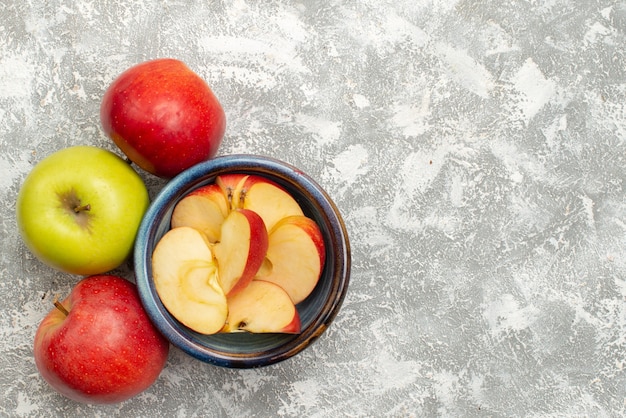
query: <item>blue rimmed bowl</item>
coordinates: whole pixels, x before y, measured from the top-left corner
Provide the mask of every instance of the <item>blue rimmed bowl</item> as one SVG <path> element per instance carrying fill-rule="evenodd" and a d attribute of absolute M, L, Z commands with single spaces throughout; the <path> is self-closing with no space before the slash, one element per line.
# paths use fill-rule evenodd
<path fill-rule="evenodd" d="M 166 184 L 150 205 L 139 229 L 134 250 L 134 262 L 136 281 L 142 303 L 153 323 L 172 344 L 199 360 L 219 366 L 235 368 L 249 368 L 270 365 L 287 359 L 302 351 L 323 334 L 336 316 L 345 297 L 349 281 L 351 260 L 349 240 L 344 222 L 337 208 L 329 196 L 314 180 L 297 168 L 273 158 L 249 155 L 230 155 L 212 159 L 189 168 Z M 326 258 L 324 269 L 317 285 L 311 294 L 297 306 L 301 321 L 301 334 L 259 334 L 241 333 L 202 335 L 184 326 L 170 314 L 159 299 L 152 277 L 152 253 L 158 241 L 170 228 L 171 215 L 177 202 L 193 190 L 214 182 L 217 176 L 237 173 L 263 176 L 283 186 L 298 202 L 306 215 L 316 221 L 320 228 L 325 242 Z"/>

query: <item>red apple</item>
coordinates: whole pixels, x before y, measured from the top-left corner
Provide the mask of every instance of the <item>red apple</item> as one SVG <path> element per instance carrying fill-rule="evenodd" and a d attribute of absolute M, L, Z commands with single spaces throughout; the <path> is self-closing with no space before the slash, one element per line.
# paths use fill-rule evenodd
<path fill-rule="evenodd" d="M 67 299 L 62 302 L 55 302 L 55 307 L 42 321 L 36 333 L 34 343 L 34 354 L 36 365 L 41 375 L 56 391 L 73 400 L 85 403 L 117 403 L 135 396 L 153 384 L 166 364 L 170 344 L 154 327 L 142 307 L 135 285 L 120 277 L 108 275 L 98 275 L 85 278 L 76 285 Z"/>
<path fill-rule="evenodd" d="M 123 72 L 109 87 L 103 97 L 100 112 L 101 121 L 104 131 L 126 155 L 129 159 L 145 170 L 160 177 L 170 178 L 193 165 L 211 158 L 216 154 L 225 131 L 226 119 L 222 106 L 206 82 L 182 62 L 174 59 L 157 59 L 138 64 Z"/>

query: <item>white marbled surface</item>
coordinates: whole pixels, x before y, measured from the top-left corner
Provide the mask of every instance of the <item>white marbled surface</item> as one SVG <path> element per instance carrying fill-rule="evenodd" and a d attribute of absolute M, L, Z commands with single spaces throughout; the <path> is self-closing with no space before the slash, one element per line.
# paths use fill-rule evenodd
<path fill-rule="evenodd" d="M 0 234 L 0 416 L 199 417 L 620 416 L 626 413 L 626 1 L 526 0 L 264 1 L 139 0 L 135 1 L 1 0 L 0 5 Z M 251 153 L 275 156 L 298 166 L 325 186 L 343 213 L 353 246 L 353 269 L 349 293 L 333 326 L 311 347 L 291 360 L 259 370 L 228 370 L 201 363 L 174 349 L 160 379 L 146 393 L 120 405 L 98 407 L 75 404 L 52 392 L 37 374 L 31 350 L 34 333 L 55 294 L 66 294 L 78 278 L 54 272 L 31 257 L 19 239 L 14 214 L 16 193 L 27 172 L 43 157 L 68 145 L 91 144 L 115 150 L 100 129 L 98 110 L 103 91 L 118 73 L 139 61 L 164 56 L 180 58 L 208 81 L 225 107 L 230 124 L 219 154 Z M 143 172 L 153 194 L 164 184 Z"/>

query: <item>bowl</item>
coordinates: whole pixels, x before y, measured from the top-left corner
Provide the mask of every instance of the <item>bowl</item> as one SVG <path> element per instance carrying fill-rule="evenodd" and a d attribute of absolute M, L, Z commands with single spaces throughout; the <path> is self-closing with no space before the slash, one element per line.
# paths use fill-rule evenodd
<path fill-rule="evenodd" d="M 294 166 L 273 158 L 249 155 L 229 155 L 215 158 L 191 167 L 168 182 L 154 199 L 149 207 L 139 228 L 134 250 L 135 279 L 143 306 L 153 323 L 172 344 L 197 359 L 214 365 L 232 368 L 250 368 L 270 365 L 290 358 L 309 346 L 324 333 L 338 313 L 348 289 L 351 262 L 349 241 L 344 222 L 335 204 L 324 190 L 310 177 Z M 301 321 L 301 332 L 297 334 L 283 334 L 279 333 L 255 334 L 244 332 L 204 335 L 187 328 L 168 312 L 157 294 L 152 276 L 152 253 L 158 241 L 170 228 L 171 215 L 175 206 L 179 200 L 195 189 L 214 182 L 217 176 L 236 173 L 264 176 L 285 188 L 299 203 L 305 215 L 317 222 L 325 241 L 326 261 L 320 278 L 313 292 L 297 306 Z"/>

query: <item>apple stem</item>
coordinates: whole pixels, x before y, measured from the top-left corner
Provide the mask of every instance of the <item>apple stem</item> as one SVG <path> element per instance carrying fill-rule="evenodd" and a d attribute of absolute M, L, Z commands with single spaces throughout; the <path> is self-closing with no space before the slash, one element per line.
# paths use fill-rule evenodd
<path fill-rule="evenodd" d="M 69 312 L 56 298 L 53 305 L 66 316 L 70 315 L 69 314 Z"/>
<path fill-rule="evenodd" d="M 86 204 L 86 205 L 77 206 L 73 209 L 75 213 L 78 213 L 84 211 L 90 211 L 91 207 L 90 208 L 90 204 Z"/>

